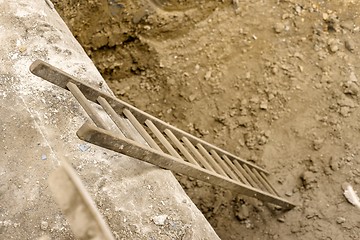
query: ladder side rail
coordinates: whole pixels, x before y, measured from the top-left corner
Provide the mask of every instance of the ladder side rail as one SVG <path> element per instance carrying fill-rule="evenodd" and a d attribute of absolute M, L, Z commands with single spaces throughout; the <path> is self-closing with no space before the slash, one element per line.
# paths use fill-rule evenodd
<path fill-rule="evenodd" d="M 77 134 L 79 138 L 94 144 L 120 153 L 124 153 L 129 156 L 158 166 L 162 168 L 186 175 L 233 191 L 250 197 L 254 197 L 262 201 L 271 203 L 282 207 L 287 210 L 292 209 L 295 205 L 285 199 L 279 197 L 243 184 L 240 182 L 232 180 L 216 173 L 183 161 L 157 150 L 144 146 L 133 141 L 113 134 L 109 131 L 102 129 L 91 124 L 86 123 L 78 130 Z"/>

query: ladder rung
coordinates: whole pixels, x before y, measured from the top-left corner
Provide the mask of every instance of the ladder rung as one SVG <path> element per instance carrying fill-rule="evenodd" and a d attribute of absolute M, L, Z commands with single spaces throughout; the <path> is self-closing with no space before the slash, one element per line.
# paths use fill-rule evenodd
<path fill-rule="evenodd" d="M 277 193 L 273 191 L 273 190 L 262 177 L 257 171 L 257 170 L 253 168 L 251 169 L 252 171 L 255 175 L 261 182 L 268 192 L 272 193 L 273 194 L 277 195 Z"/>
<path fill-rule="evenodd" d="M 226 155 L 223 155 L 223 158 L 225 161 L 237 175 L 243 183 L 250 185 L 251 185 L 241 173 L 231 161 Z"/>
<path fill-rule="evenodd" d="M 255 188 L 259 188 L 259 187 L 256 183 L 249 175 L 245 170 L 240 164 L 239 162 L 235 161 L 234 160 L 234 164 L 243 175 L 248 181 L 249 183 L 250 181 L 250 185 Z"/>
<path fill-rule="evenodd" d="M 77 85 L 71 82 L 68 82 L 66 86 L 77 100 L 92 120 L 97 126 L 107 130 L 110 130 L 109 126 L 107 126 L 103 120 L 94 107 L 92 107 L 89 101 L 80 90 L 77 86 Z"/>
<path fill-rule="evenodd" d="M 206 169 L 213 171 L 215 170 L 211 167 L 211 166 L 198 151 L 190 141 L 185 137 L 183 137 L 182 140 L 184 143 L 190 150 L 194 155 Z"/>
<path fill-rule="evenodd" d="M 224 176 L 228 176 L 227 175 L 225 172 L 214 159 L 204 147 L 199 143 L 198 142 L 197 146 L 200 152 L 210 163 L 217 173 L 218 173 Z"/>
<path fill-rule="evenodd" d="M 172 156 L 176 157 L 183 160 L 182 158 L 179 154 L 167 140 L 158 129 L 150 120 L 146 120 L 145 123 L 153 133 L 163 145 L 169 152 Z"/>
<path fill-rule="evenodd" d="M 136 129 L 149 145 L 151 147 L 157 150 L 162 151 L 162 150 L 152 138 L 146 131 L 143 126 L 139 123 L 132 113 L 127 109 L 124 109 L 123 112 L 125 116 L 126 116 Z"/>
<path fill-rule="evenodd" d="M 166 129 L 164 132 L 174 144 L 180 151 L 185 157 L 188 161 L 189 162 L 196 165 L 197 166 L 199 166 L 199 164 L 191 155 L 187 150 L 182 144 L 170 130 Z"/>
<path fill-rule="evenodd" d="M 278 196 L 280 196 L 279 192 L 275 189 L 277 188 L 274 188 L 272 184 L 268 181 L 267 176 L 262 172 L 260 172 L 260 174 L 267 183 L 272 189 L 276 194 Z"/>
<path fill-rule="evenodd" d="M 211 150 L 210 152 L 211 154 L 218 163 L 224 170 L 229 176 L 231 178 L 234 180 L 239 181 L 239 178 L 234 173 L 226 164 L 223 159 L 222 160 L 220 156 L 219 156 L 215 150 Z"/>
<path fill-rule="evenodd" d="M 131 131 L 125 131 L 128 130 L 127 126 L 122 122 L 126 119 L 123 119 L 118 115 L 105 98 L 99 96 L 97 100 L 104 110 L 110 117 L 121 132 L 124 136 L 132 140 L 136 139 L 136 137 L 132 136 L 130 132 Z"/>
<path fill-rule="evenodd" d="M 266 191 L 266 189 L 262 184 L 257 178 L 251 170 L 246 164 L 243 164 L 243 166 L 245 170 L 249 175 L 256 183 L 258 187 L 259 188 Z"/>

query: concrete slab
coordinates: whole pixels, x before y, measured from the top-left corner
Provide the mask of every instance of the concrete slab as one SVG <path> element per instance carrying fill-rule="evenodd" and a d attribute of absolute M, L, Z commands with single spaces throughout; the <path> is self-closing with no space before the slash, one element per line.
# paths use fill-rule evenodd
<path fill-rule="evenodd" d="M 47 1 L 42 0 L 20 1 L 0 1 L 0 102 L 0 129 L 1 133 L 0 152 L 2 157 L 0 161 L 0 239 L 36 239 L 42 236 L 46 236 L 52 239 L 68 239 L 73 237 L 68 224 L 53 199 L 47 184 L 48 175 L 63 161 L 68 161 L 74 166 L 117 239 L 218 239 L 216 234 L 201 213 L 187 196 L 171 172 L 156 167 L 88 144 L 78 139 L 75 134 L 77 130 L 86 119 L 86 114 L 69 93 L 31 74 L 28 69 L 31 63 L 37 59 L 42 59 L 95 86 L 100 87 L 105 91 L 111 92 L 97 70 L 56 12 Z"/>

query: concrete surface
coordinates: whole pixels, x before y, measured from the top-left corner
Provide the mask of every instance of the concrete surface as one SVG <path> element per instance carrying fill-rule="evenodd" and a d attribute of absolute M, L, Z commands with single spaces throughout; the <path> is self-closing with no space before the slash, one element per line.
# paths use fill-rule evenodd
<path fill-rule="evenodd" d="M 56 12 L 48 2 L 43 0 L 25 1 L 0 1 L 0 97 L 0 126 L 1 132 L 0 151 L 2 157 L 0 161 L 0 239 L 36 239 L 43 236 L 53 239 L 69 239 L 73 238 L 68 224 L 52 198 L 47 182 L 48 174 L 65 160 L 72 164 L 81 178 L 109 225 L 117 239 L 218 239 L 216 234 L 203 216 L 187 196 L 170 171 L 159 169 L 151 165 L 84 143 L 75 136 L 76 131 L 86 119 L 86 114 L 69 93 L 31 74 L 28 69 L 33 60 L 41 59 L 95 86 L 102 82 L 103 91 L 110 91 L 95 67 Z"/>

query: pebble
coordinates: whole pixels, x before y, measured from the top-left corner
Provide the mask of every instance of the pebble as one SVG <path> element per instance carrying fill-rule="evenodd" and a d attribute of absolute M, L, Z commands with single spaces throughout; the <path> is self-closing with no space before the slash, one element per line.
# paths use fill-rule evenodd
<path fill-rule="evenodd" d="M 274 27 L 274 29 L 275 33 L 281 33 L 285 28 L 284 24 L 280 22 L 278 23 L 276 23 Z"/>
<path fill-rule="evenodd" d="M 352 81 L 349 81 L 344 84 L 345 87 L 344 92 L 345 94 L 356 95 L 359 93 L 359 87 L 356 82 Z"/>
<path fill-rule="evenodd" d="M 340 108 L 340 113 L 339 111 L 340 115 L 342 115 L 344 117 L 348 117 L 350 113 L 350 108 L 346 106 L 344 106 Z"/>
<path fill-rule="evenodd" d="M 164 225 L 166 220 L 168 217 L 168 215 L 164 215 L 166 214 L 162 215 L 159 215 L 152 218 L 152 219 L 156 226 L 157 225 Z"/>
<path fill-rule="evenodd" d="M 277 220 L 282 223 L 286 222 L 285 221 L 285 219 L 283 218 L 278 218 Z"/>
<path fill-rule="evenodd" d="M 86 144 L 79 144 L 79 148 L 81 152 L 84 152 L 91 148 L 91 146 Z"/>
<path fill-rule="evenodd" d="M 349 77 L 349 81 L 352 82 L 358 82 L 358 79 L 355 73 L 353 72 L 351 72 Z"/>
<path fill-rule="evenodd" d="M 338 159 L 336 159 L 333 157 L 331 157 L 329 163 L 330 168 L 334 171 L 340 170 L 339 169 L 339 164 L 337 160 Z"/>
<path fill-rule="evenodd" d="M 339 50 L 339 46 L 335 43 L 329 45 L 330 51 L 334 53 L 338 51 Z"/>
<path fill-rule="evenodd" d="M 347 220 L 345 218 L 341 217 L 337 217 L 336 222 L 339 224 L 341 224 L 345 222 Z"/>
<path fill-rule="evenodd" d="M 263 110 L 267 110 L 268 108 L 267 102 L 266 101 L 262 101 L 260 104 L 260 109 Z"/>
<path fill-rule="evenodd" d="M 200 65 L 198 64 L 196 64 L 195 67 L 195 72 L 197 73 L 200 69 Z"/>
<path fill-rule="evenodd" d="M 274 66 L 271 70 L 272 74 L 276 75 L 277 74 L 279 70 L 277 66 Z"/>
<path fill-rule="evenodd" d="M 244 204 L 242 204 L 237 210 L 235 213 L 235 215 L 240 221 L 247 220 L 245 219 L 249 218 L 249 208 Z"/>
<path fill-rule="evenodd" d="M 45 221 L 41 221 L 40 228 L 40 229 L 44 231 L 47 230 L 49 224 L 47 224 L 49 223 Z"/>
<path fill-rule="evenodd" d="M 334 53 L 338 51 L 339 50 L 339 46 L 338 42 L 340 42 L 336 39 L 331 38 L 331 39 L 328 40 L 328 44 L 330 51 Z"/>
<path fill-rule="evenodd" d="M 193 102 L 196 98 L 196 94 L 193 94 L 188 97 L 188 98 L 190 102 Z"/>
<path fill-rule="evenodd" d="M 313 142 L 313 149 L 316 151 L 318 151 L 322 146 L 324 142 L 324 139 L 318 138 L 319 139 L 315 139 Z"/>
<path fill-rule="evenodd" d="M 294 194 L 290 191 L 289 191 L 284 194 L 289 197 L 290 197 Z"/>
<path fill-rule="evenodd" d="M 349 39 L 345 41 L 345 47 L 348 51 L 353 52 L 355 48 L 355 43 L 351 40 Z"/>
<path fill-rule="evenodd" d="M 315 174 L 314 173 L 309 171 L 305 171 L 305 172 L 301 174 L 301 178 L 305 187 L 308 189 L 312 187 L 312 183 L 316 183 L 317 182 L 317 178 Z"/>
<path fill-rule="evenodd" d="M 207 71 L 204 77 L 205 80 L 209 80 L 211 78 L 212 72 L 211 71 Z"/>

